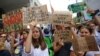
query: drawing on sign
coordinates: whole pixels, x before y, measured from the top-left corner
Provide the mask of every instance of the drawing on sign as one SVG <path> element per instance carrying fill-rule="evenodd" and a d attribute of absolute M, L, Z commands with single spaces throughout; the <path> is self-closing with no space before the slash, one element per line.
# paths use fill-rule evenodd
<path fill-rule="evenodd" d="M 3 15 L 2 15 L 4 27 L 4 31 L 7 32 L 11 32 L 12 28 L 14 31 L 21 30 L 23 28 L 22 19 L 22 12 L 19 8 L 19 10 L 9 12 Z"/>
<path fill-rule="evenodd" d="M 7 32 L 10 30 L 9 24 L 8 20 L 9 22 L 8 18 L 10 17 L 5 14 L 3 14 L 2 17 L 3 19 L 4 31 Z"/>

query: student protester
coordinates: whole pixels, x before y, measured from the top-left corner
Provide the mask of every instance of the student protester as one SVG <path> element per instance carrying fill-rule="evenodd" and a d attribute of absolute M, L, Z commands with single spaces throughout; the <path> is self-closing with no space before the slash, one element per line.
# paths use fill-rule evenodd
<path fill-rule="evenodd" d="M 99 25 L 95 24 L 97 23 L 91 22 L 87 25 L 92 29 L 93 33 L 92 36 L 94 36 L 98 45 L 100 45 L 100 41 L 99 30 L 98 32 L 99 28 Z"/>
<path fill-rule="evenodd" d="M 5 34 L 1 34 L 0 37 L 0 56 L 11 56 L 10 52 L 7 50 L 6 50 L 4 42 L 5 42 Z"/>
<path fill-rule="evenodd" d="M 36 26 L 35 22 L 34 25 L 30 25 L 30 28 L 28 36 L 26 40 L 26 43 L 25 43 L 23 56 L 49 56 L 48 49 L 45 42 L 43 38 L 43 36 L 42 32 L 40 28 L 36 27 Z"/>
<path fill-rule="evenodd" d="M 49 51 L 49 56 L 54 56 L 53 47 L 53 38 L 50 34 L 50 30 L 47 28 L 45 28 L 44 31 L 44 39 L 48 47 Z"/>
<path fill-rule="evenodd" d="M 79 33 L 80 37 L 92 36 L 93 32 L 92 29 L 86 26 L 84 26 L 80 28 L 80 35 Z M 95 54 L 100 54 L 100 51 L 89 51 L 85 52 L 79 51 L 80 56 L 95 56 Z M 76 36 L 78 35 L 74 33 L 73 28 L 72 30 L 74 34 L 74 36 Z"/>
<path fill-rule="evenodd" d="M 23 49 L 25 48 L 23 48 L 25 45 L 26 40 L 28 36 L 28 31 L 27 30 L 23 30 L 20 34 L 21 34 L 20 41 L 20 48 L 21 46 L 20 51 L 21 56 L 22 55 L 24 50 Z"/>
<path fill-rule="evenodd" d="M 71 53 L 70 47 L 71 49 L 72 43 L 71 42 L 67 42 L 64 38 L 63 40 L 63 37 L 59 37 L 55 38 L 54 36 L 53 46 L 54 54 L 54 56 L 70 56 L 70 51 Z M 62 25 L 58 26 L 57 27 L 55 31 L 58 30 L 62 30 L 63 31 L 65 29 L 64 26 L 60 26 Z"/>

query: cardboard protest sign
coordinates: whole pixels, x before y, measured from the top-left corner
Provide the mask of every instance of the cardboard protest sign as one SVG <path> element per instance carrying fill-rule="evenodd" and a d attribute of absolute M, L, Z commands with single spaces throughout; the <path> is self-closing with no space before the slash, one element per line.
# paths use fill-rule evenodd
<path fill-rule="evenodd" d="M 88 36 L 90 37 L 86 37 L 85 39 L 88 45 L 89 50 L 92 51 L 99 51 L 98 46 L 97 48 L 97 44 L 95 38 L 92 36 Z"/>
<path fill-rule="evenodd" d="M 100 54 L 95 54 L 95 56 L 100 56 Z"/>
<path fill-rule="evenodd" d="M 75 37 L 72 39 L 73 45 L 74 50 L 77 55 L 79 51 L 85 52 L 88 51 L 98 51 L 98 48 L 94 37 L 90 36 L 91 37 L 78 37 L 80 38 L 76 37 L 78 38 Z"/>
<path fill-rule="evenodd" d="M 19 8 L 19 10 L 9 12 L 3 15 L 2 15 L 4 27 L 4 31 L 7 32 L 11 32 L 12 28 L 14 31 L 21 30 L 23 27 L 22 21 L 23 23 L 22 16 L 22 12 Z M 9 28 L 9 29 L 8 30 L 8 28 Z"/>
<path fill-rule="evenodd" d="M 73 41 L 72 44 L 73 42 L 73 47 L 76 54 L 77 55 L 79 51 L 83 51 L 84 52 L 89 50 L 85 40 L 85 38 L 80 38 L 82 37 L 78 38 L 75 38 L 71 41 Z"/>
<path fill-rule="evenodd" d="M 17 10 L 16 14 L 15 18 L 16 16 L 16 21 L 15 22 L 17 23 L 15 23 L 17 27 L 16 31 L 17 30 L 19 30 L 23 29 L 23 16 L 21 8 L 20 10 Z"/>
<path fill-rule="evenodd" d="M 9 21 L 9 16 L 5 14 L 2 15 L 3 20 L 4 30 L 5 32 L 9 32 L 10 29 L 9 24 L 10 26 Z"/>
<path fill-rule="evenodd" d="M 24 25 L 28 25 L 29 23 L 33 21 L 37 21 L 39 23 L 43 23 L 47 21 L 49 16 L 48 14 L 47 7 L 48 6 L 45 5 L 41 6 L 37 6 L 24 8 L 22 9 L 23 11 L 24 16 L 23 19 L 23 23 Z"/>
<path fill-rule="evenodd" d="M 55 25 L 62 25 L 67 26 L 69 21 L 72 21 L 72 19 L 71 15 L 63 14 L 55 14 L 53 15 L 52 16 L 52 24 Z"/>
<path fill-rule="evenodd" d="M 55 30 L 54 33 L 54 39 L 55 41 L 59 39 L 60 38 L 61 38 L 65 41 L 71 41 L 71 37 L 70 32 L 69 30 Z"/>

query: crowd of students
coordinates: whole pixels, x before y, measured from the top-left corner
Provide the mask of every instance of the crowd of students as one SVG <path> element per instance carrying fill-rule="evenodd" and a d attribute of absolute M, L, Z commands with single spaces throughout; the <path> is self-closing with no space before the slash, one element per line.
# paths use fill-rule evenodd
<path fill-rule="evenodd" d="M 62 37 L 58 37 L 58 40 L 55 40 L 54 36 L 55 38 L 54 34 L 53 36 L 54 32 L 54 31 L 58 30 L 56 31 L 67 29 L 65 28 L 68 28 L 61 25 L 55 27 L 57 28 L 52 28 L 52 30 L 48 30 L 48 29 L 43 30 L 41 27 L 37 27 L 35 23 L 31 25 L 30 23 L 30 29 L 26 29 L 19 31 L 14 31 L 12 30 L 11 32 L 7 33 L 1 32 L 0 35 L 0 56 L 77 56 L 74 51 L 76 50 L 73 49 L 73 45 L 71 41 L 70 42 L 66 42 Z M 95 23 L 94 21 L 89 21 L 89 22 L 82 24 L 81 23 L 78 27 L 77 25 L 71 26 L 74 25 L 70 23 L 68 27 L 72 33 L 73 36 L 83 37 L 90 36 L 94 36 L 94 37 L 96 41 L 96 43 L 98 47 L 99 50 L 100 48 L 100 25 Z M 100 54 L 100 50 L 98 51 L 90 51 L 82 52 L 84 51 L 79 51 L 78 55 L 81 56 L 95 56 L 96 54 Z M 50 32 L 52 33 L 52 36 L 48 35 L 44 35 L 47 34 Z"/>
<path fill-rule="evenodd" d="M 1 33 L 0 36 L 0 56 L 12 56 L 10 55 L 15 56 L 75 56 L 75 52 L 74 52 L 72 43 L 70 42 L 68 42 L 64 41 L 64 39 L 60 37 L 58 37 L 58 40 L 55 40 L 55 38 L 52 38 L 55 36 L 44 36 L 43 33 L 42 29 L 38 27 L 34 26 L 36 25 L 31 25 L 30 28 L 31 29 L 20 31 L 21 32 L 13 31 L 9 33 Z M 90 36 L 94 36 L 97 44 L 98 48 L 100 48 L 100 25 L 96 25 L 95 23 L 91 22 L 88 23 L 84 25 L 80 25 L 78 28 L 72 27 L 70 27 L 71 30 L 74 36 L 83 37 Z M 85 56 L 83 55 L 90 56 L 94 56 L 96 54 L 100 54 L 100 51 L 87 51 L 86 53 L 84 52 L 80 52 L 82 51 L 79 52 L 80 56 Z M 65 29 L 64 28 L 63 26 L 59 26 L 61 30 Z M 50 31 L 46 30 L 43 32 L 47 33 Z M 53 31 L 55 31 L 54 29 Z"/>

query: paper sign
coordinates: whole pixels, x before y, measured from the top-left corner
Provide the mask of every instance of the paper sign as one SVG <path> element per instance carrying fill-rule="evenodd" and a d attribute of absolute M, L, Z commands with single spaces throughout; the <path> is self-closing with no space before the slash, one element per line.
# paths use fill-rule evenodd
<path fill-rule="evenodd" d="M 67 30 L 58 30 L 60 31 L 56 30 L 55 29 L 54 35 L 54 39 L 55 41 L 59 39 L 60 38 L 61 38 L 65 41 L 71 41 L 70 37 L 71 38 L 70 32 Z"/>
<path fill-rule="evenodd" d="M 92 35 L 91 37 L 87 37 L 85 38 L 89 49 L 91 51 L 99 51 L 99 49 L 98 49 L 96 41 L 94 37 Z"/>
<path fill-rule="evenodd" d="M 98 48 L 94 37 L 76 37 L 78 38 L 74 37 L 72 40 L 73 44 L 73 47 L 76 54 L 78 54 L 79 51 L 84 51 L 82 52 L 91 51 L 98 51 L 99 49 Z"/>
<path fill-rule="evenodd" d="M 87 21 L 88 21 L 92 20 L 92 16 L 88 13 L 87 14 L 87 10 L 86 10 L 84 11 L 83 12 L 84 16 L 84 20 Z"/>
<path fill-rule="evenodd" d="M 100 56 L 100 54 L 95 54 L 95 56 Z"/>
<path fill-rule="evenodd" d="M 60 14 L 54 14 L 52 17 L 52 21 L 53 25 L 62 25 L 67 26 L 68 25 L 68 21 L 72 21 L 72 17 L 70 15 L 64 14 L 66 15 Z"/>
<path fill-rule="evenodd" d="M 46 5 L 42 5 L 44 6 L 39 6 L 31 7 L 23 8 L 23 12 L 24 16 L 23 19 L 23 23 L 24 25 L 28 25 L 29 23 L 33 21 L 37 21 L 39 23 L 44 23 L 48 20 L 49 16 L 48 14 L 47 7 Z"/>
<path fill-rule="evenodd" d="M 4 27 L 4 31 L 7 32 L 11 32 L 12 28 L 14 31 L 21 30 L 23 27 L 22 21 L 23 23 L 22 16 L 23 18 L 22 14 L 22 10 L 20 9 L 13 11 L 7 13 L 3 15 L 2 15 Z"/>

